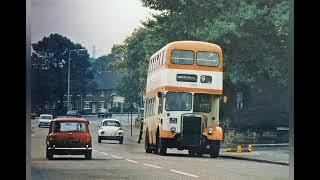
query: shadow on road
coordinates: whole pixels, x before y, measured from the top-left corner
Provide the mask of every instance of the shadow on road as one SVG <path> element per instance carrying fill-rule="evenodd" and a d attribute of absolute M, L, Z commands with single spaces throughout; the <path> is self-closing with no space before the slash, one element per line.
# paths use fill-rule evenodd
<path fill-rule="evenodd" d="M 206 159 L 210 157 L 203 156 L 205 155 L 199 156 L 196 155 L 194 156 L 187 154 L 172 153 L 168 153 L 162 156 L 175 157 L 182 157 L 197 158 L 206 158 Z M 158 154 L 154 154 L 154 155 L 158 155 L 159 156 Z"/>
<path fill-rule="evenodd" d="M 102 141 L 102 142 L 98 144 L 119 144 L 119 142 L 105 142 Z"/>
<path fill-rule="evenodd" d="M 44 159 L 42 160 L 50 161 L 54 161 L 69 160 L 76 160 L 89 161 L 96 160 L 100 161 L 99 160 L 103 161 L 107 160 L 111 160 L 112 159 L 102 158 L 93 158 L 90 160 L 84 159 L 86 158 L 76 157 L 71 158 L 73 157 L 55 157 L 51 160 Z"/>

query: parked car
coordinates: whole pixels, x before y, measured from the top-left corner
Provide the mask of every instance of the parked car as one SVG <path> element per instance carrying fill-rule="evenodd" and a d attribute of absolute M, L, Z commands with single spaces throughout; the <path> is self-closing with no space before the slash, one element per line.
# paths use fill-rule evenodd
<path fill-rule="evenodd" d="M 118 140 L 119 142 L 119 144 L 123 144 L 123 138 L 124 134 L 122 128 L 122 126 L 119 120 L 115 119 L 103 119 L 100 124 L 99 126 L 98 133 L 98 143 L 101 143 L 102 140 Z"/>
<path fill-rule="evenodd" d="M 52 120 L 53 120 L 53 116 L 49 114 L 41 114 L 38 120 L 38 127 L 42 127 L 43 126 L 49 127 Z"/>
<path fill-rule="evenodd" d="M 98 115 L 98 119 L 100 117 L 111 118 L 112 117 L 112 113 L 109 113 L 107 109 L 103 108 L 101 108 L 100 110 L 99 108 Z"/>
<path fill-rule="evenodd" d="M 92 140 L 91 135 L 89 129 L 89 121 L 82 118 L 58 118 L 53 120 L 52 120 L 46 140 L 46 158 L 50 160 L 53 159 L 53 155 L 85 155 L 85 159 L 92 159 Z"/>
<path fill-rule="evenodd" d="M 82 117 L 81 113 L 77 110 L 69 110 L 71 111 L 67 111 L 67 115 L 65 116 L 70 117 L 74 117 L 81 118 Z"/>

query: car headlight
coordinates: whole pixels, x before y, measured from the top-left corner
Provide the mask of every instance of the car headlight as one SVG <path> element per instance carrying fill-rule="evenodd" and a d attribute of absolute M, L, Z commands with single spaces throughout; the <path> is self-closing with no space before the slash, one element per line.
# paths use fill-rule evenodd
<path fill-rule="evenodd" d="M 117 134 L 120 136 L 124 135 L 123 134 L 123 132 L 118 132 Z"/>
<path fill-rule="evenodd" d="M 208 130 L 208 134 L 211 135 L 213 132 L 213 128 L 209 128 Z"/>
<path fill-rule="evenodd" d="M 101 134 L 104 134 L 104 131 L 100 131 Z"/>
<path fill-rule="evenodd" d="M 170 128 L 171 132 L 175 132 L 176 131 L 176 127 L 172 127 Z"/>

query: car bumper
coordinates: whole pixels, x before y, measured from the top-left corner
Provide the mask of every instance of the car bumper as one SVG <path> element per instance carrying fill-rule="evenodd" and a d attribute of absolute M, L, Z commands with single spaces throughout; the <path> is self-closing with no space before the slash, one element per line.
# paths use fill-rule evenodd
<path fill-rule="evenodd" d="M 50 126 L 50 122 L 39 122 L 39 126 L 48 126 L 49 127 Z"/>
<path fill-rule="evenodd" d="M 100 136 L 98 137 L 102 140 L 119 140 L 123 139 L 123 136 Z"/>
<path fill-rule="evenodd" d="M 69 147 L 48 147 L 48 151 L 49 151 L 54 154 L 59 155 L 80 155 L 84 154 L 88 152 L 92 152 L 92 147 L 75 147 L 77 148 Z"/>

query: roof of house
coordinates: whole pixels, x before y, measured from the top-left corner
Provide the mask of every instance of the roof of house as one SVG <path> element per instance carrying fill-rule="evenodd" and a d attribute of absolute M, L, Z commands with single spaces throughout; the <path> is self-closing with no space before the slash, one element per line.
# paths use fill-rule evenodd
<path fill-rule="evenodd" d="M 98 85 L 97 89 L 115 89 L 117 79 L 118 80 L 119 80 L 119 76 L 117 76 L 114 72 L 108 71 L 102 71 L 99 73 L 95 74 L 94 80 Z"/>

